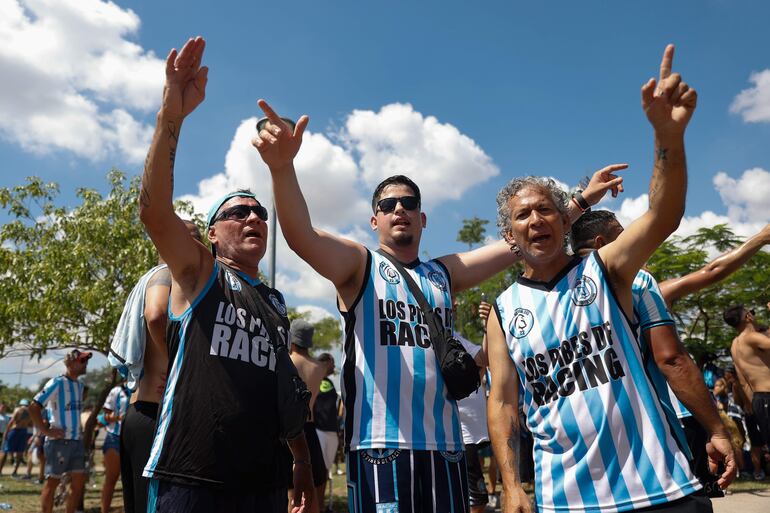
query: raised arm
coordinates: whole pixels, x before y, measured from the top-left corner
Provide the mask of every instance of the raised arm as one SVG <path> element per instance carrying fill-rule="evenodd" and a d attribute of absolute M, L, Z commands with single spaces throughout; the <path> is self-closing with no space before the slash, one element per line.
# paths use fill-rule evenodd
<path fill-rule="evenodd" d="M 667 305 L 671 306 L 674 302 L 687 295 L 707 287 L 724 279 L 737 270 L 764 246 L 770 243 L 770 223 L 758 233 L 736 248 L 716 258 L 697 271 L 678 278 L 667 280 L 659 284 L 662 293 Z"/>
<path fill-rule="evenodd" d="M 297 179 L 293 161 L 301 145 L 303 134 L 310 118 L 302 116 L 298 121 L 293 132 L 264 100 L 259 100 L 259 105 L 270 120 L 258 135 L 252 142 L 269 168 L 272 180 L 276 209 L 283 233 L 289 247 L 320 274 L 331 281 L 343 297 L 348 290 L 355 294 L 362 283 L 366 261 L 366 251 L 363 246 L 352 241 L 336 236 L 313 227 L 308 208 Z"/>
<path fill-rule="evenodd" d="M 697 98 L 696 92 L 683 82 L 679 74 L 671 73 L 674 51 L 673 45 L 668 45 L 662 58 L 659 82 L 651 78 L 642 88 L 642 105 L 654 129 L 655 153 L 653 173 L 650 185 L 648 211 L 635 221 L 613 242 L 598 250 L 619 293 L 621 303 L 625 309 L 630 308 L 631 299 L 630 286 L 637 272 L 657 248 L 678 226 L 684 211 L 687 180 L 684 140 L 685 129 L 695 109 Z"/>
<path fill-rule="evenodd" d="M 770 350 L 770 337 L 769 337 L 763 333 L 758 332 L 746 333 L 745 340 L 746 344 L 755 348 L 765 350 Z"/>
<path fill-rule="evenodd" d="M 493 310 L 489 315 L 487 326 L 487 335 L 491 384 L 487 410 L 488 429 L 492 446 L 502 479 L 506 497 L 504 513 L 531 513 L 532 506 L 522 486 L 519 475 L 519 466 L 521 459 L 520 449 L 519 396 L 519 382 L 516 367 L 510 356 L 497 312 Z"/>
<path fill-rule="evenodd" d="M 475 286 L 492 276 L 502 271 L 520 259 L 518 255 L 512 252 L 511 247 L 504 239 L 467 252 L 445 255 L 439 259 L 448 269 L 451 277 L 453 294 Z M 628 164 L 614 164 L 605 167 L 595 172 L 586 188 L 582 193 L 584 200 L 591 206 L 597 204 L 608 191 L 612 191 L 613 198 L 623 191 L 622 178 L 613 173 L 626 168 Z M 570 201 L 568 205 L 568 214 L 570 222 L 574 222 L 582 215 L 583 211 L 576 201 Z"/>
<path fill-rule="evenodd" d="M 166 63 L 166 78 L 161 106 L 158 114 L 156 127 L 145 164 L 140 197 L 140 218 L 161 257 L 168 265 L 172 275 L 188 298 L 198 287 L 198 281 L 207 279 L 209 273 L 205 272 L 204 266 L 213 266 L 213 258 L 202 244 L 193 239 L 184 223 L 175 213 L 172 200 L 174 163 L 182 122 L 204 99 L 208 68 L 200 66 L 205 44 L 204 40 L 199 37 L 188 41 L 179 53 L 174 49 L 169 53 Z"/>

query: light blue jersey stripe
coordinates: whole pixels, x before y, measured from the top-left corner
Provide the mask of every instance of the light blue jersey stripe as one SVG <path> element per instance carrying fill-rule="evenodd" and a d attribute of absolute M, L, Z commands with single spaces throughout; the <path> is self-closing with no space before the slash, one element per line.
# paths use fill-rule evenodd
<path fill-rule="evenodd" d="M 386 420 L 386 438 L 389 440 L 395 440 L 399 439 L 400 413 L 401 379 L 401 366 L 402 356 L 400 347 L 386 347 L 387 355 L 387 399 L 386 404 L 388 412 Z M 388 287 L 386 294 L 387 300 L 397 301 L 397 297 L 396 290 L 392 287 Z M 396 324 L 399 326 L 404 321 L 400 321 Z M 372 338 L 372 343 L 375 343 L 374 338 Z"/>
<path fill-rule="evenodd" d="M 443 420 L 445 403 L 444 394 L 445 386 L 438 359 L 434 358 L 436 380 L 436 384 L 434 392 L 433 407 L 432 409 L 435 420 L 435 440 L 437 441 L 439 450 L 447 450 L 446 439 L 446 434 Z M 437 304 L 433 294 L 433 290 L 427 280 L 422 273 L 418 273 L 419 277 L 416 281 L 419 285 L 430 305 Z M 409 292 L 410 301 L 417 302 Z M 428 350 L 434 350 L 432 347 Z"/>
<path fill-rule="evenodd" d="M 651 497 L 663 497 L 664 491 L 659 480 L 655 469 L 644 447 L 644 443 L 639 434 L 629 399 L 621 382 L 612 382 L 621 411 L 625 412 L 623 416 L 629 436 L 633 433 L 634 439 L 629 441 L 634 449 L 634 453 L 640 475 L 644 476 L 643 483 Z M 638 395 L 642 401 L 643 411 L 650 418 L 660 445 L 665 456 L 665 462 L 668 472 L 679 486 L 689 483 L 689 479 L 671 451 L 667 450 L 668 440 L 663 423 L 667 421 L 660 416 L 645 379 L 644 383 L 637 381 L 637 389 Z M 627 355 L 625 359 L 632 376 L 647 377 L 639 361 L 633 354 Z M 613 326 L 620 327 L 625 324 L 625 317 L 614 302 L 610 306 Z M 630 352 L 630 345 L 633 341 L 626 339 L 630 330 L 622 330 L 621 348 L 626 353 Z M 603 273 L 598 273 L 606 290 L 610 290 L 609 286 Z"/>
<path fill-rule="evenodd" d="M 372 431 L 373 417 L 372 406 L 374 395 L 374 379 L 373 374 L 376 367 L 376 353 L 374 345 L 376 345 L 374 320 L 377 306 L 374 301 L 374 294 L 370 293 L 365 293 L 363 299 L 363 306 L 364 318 L 362 319 L 365 339 L 370 342 L 364 345 L 364 360 L 363 365 L 364 369 L 363 382 L 362 400 L 359 420 L 360 424 L 359 440 L 363 443 L 370 443 L 372 436 Z M 373 285 L 367 285 L 368 288 Z M 374 258 L 372 261 L 374 266 Z"/>

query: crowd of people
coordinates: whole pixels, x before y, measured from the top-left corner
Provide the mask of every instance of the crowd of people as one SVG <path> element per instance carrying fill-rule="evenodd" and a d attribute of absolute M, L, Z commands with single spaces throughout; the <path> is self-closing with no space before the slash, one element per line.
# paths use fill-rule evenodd
<path fill-rule="evenodd" d="M 642 267 L 661 243 L 677 229 L 685 206 L 687 175 L 683 136 L 697 104 L 697 94 L 673 69 L 673 45 L 664 51 L 659 76 L 642 85 L 642 108 L 654 132 L 654 159 L 647 212 L 625 228 L 610 212 L 590 210 L 607 192 L 622 193 L 621 163 L 596 171 L 585 189 L 568 196 L 551 178 L 514 177 L 496 197 L 501 240 L 476 249 L 424 261 L 419 259 L 421 235 L 427 224 L 419 186 L 405 174 L 387 177 L 372 192 L 370 225 L 379 238 L 377 251 L 315 227 L 293 166 L 309 117 L 294 122 L 280 117 L 263 99 L 258 102 L 266 117 L 252 142 L 269 171 L 277 214 L 290 249 L 334 285 L 344 326 L 343 358 L 340 373 L 341 402 L 331 378 L 336 366 L 331 354 L 312 356 L 313 326 L 301 319 L 290 322 L 282 293 L 261 281 L 258 267 L 267 247 L 268 211 L 247 188 L 226 194 L 210 207 L 203 237 L 193 223 L 178 218 L 173 205 L 174 165 L 183 122 L 204 99 L 209 69 L 201 65 L 206 42 L 199 37 L 168 53 L 163 97 L 142 180 L 140 217 L 161 258 L 131 292 L 111 345 L 110 361 L 127 380 L 109 394 L 101 421 L 105 425 L 103 511 L 107 511 L 120 473 L 126 512 L 317 512 L 328 509 L 325 491 L 341 431 L 349 512 L 371 513 L 484 511 L 502 482 L 502 511 L 709 512 L 711 499 L 731 484 L 739 468 L 761 480 L 770 430 L 770 336 L 756 323 L 752 309 L 739 304 L 724 313 L 725 322 L 736 329 L 731 363 L 709 383 L 683 346 L 670 308 L 676 300 L 725 278 L 770 241 L 770 228 L 692 274 L 659 283 Z M 63 473 L 71 474 L 71 513 L 83 489 L 85 456 L 80 434 L 81 376 L 91 354 L 74 350 L 66 356 L 66 374 L 50 380 L 29 405 L 27 423 L 44 435 L 45 475 L 41 509 L 51 512 L 51 494 Z M 483 341 L 465 341 L 456 330 L 455 296 L 517 263 L 523 262 L 524 273 L 493 301 L 478 306 L 486 327 Z M 471 394 L 456 392 L 456 376 L 483 384 Z M 480 462 L 486 454 L 493 461 L 489 492 Z M 22 420 L 15 415 L 7 432 L 12 434 Z M 533 482 L 534 500 L 526 493 L 525 482 Z"/>

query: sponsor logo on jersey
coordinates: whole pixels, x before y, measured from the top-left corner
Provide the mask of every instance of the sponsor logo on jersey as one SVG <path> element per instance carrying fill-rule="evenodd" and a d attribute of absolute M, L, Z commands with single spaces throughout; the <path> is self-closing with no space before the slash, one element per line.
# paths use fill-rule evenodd
<path fill-rule="evenodd" d="M 594 281 L 589 276 L 584 276 L 576 281 L 575 286 L 572 290 L 571 295 L 571 299 L 576 306 L 587 306 L 595 301 L 597 294 L 597 287 Z"/>
<path fill-rule="evenodd" d="M 400 283 L 401 279 L 399 273 L 391 266 L 386 262 L 384 261 L 379 264 L 379 272 L 382 278 L 392 284 L 396 284 Z"/>
<path fill-rule="evenodd" d="M 449 462 L 456 463 L 462 460 L 464 452 L 460 450 L 461 451 L 440 451 L 441 455 Z"/>
<path fill-rule="evenodd" d="M 271 302 L 276 309 L 280 314 L 285 316 L 287 314 L 287 310 L 285 306 L 275 295 L 271 293 L 269 296 L 269 298 Z"/>
<path fill-rule="evenodd" d="M 240 292 L 242 290 L 242 286 L 240 282 L 230 271 L 226 271 L 225 274 L 226 280 L 230 289 L 236 292 Z"/>
<path fill-rule="evenodd" d="M 444 276 L 442 273 L 435 271 L 431 271 L 428 275 L 429 280 L 438 288 L 443 291 L 447 291 L 447 284 Z"/>
<path fill-rule="evenodd" d="M 518 339 L 527 336 L 531 330 L 534 324 L 534 318 L 532 313 L 530 310 L 522 308 L 516 308 L 513 313 L 513 317 L 509 327 L 509 330 L 512 336 Z"/>
<path fill-rule="evenodd" d="M 389 463 L 395 460 L 402 451 L 399 449 L 366 449 L 361 453 L 364 460 L 372 464 L 379 465 Z"/>

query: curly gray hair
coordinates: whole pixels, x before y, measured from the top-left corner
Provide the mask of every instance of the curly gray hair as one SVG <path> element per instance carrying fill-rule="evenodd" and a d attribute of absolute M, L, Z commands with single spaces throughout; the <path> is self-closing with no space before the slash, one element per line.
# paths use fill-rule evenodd
<path fill-rule="evenodd" d="M 507 239 L 508 234 L 511 232 L 511 214 L 510 199 L 523 189 L 530 187 L 538 188 L 544 190 L 551 196 L 551 200 L 562 215 L 568 216 L 568 208 L 569 196 L 553 179 L 534 176 L 527 176 L 513 179 L 501 189 L 497 196 L 497 223 L 500 235 Z"/>

